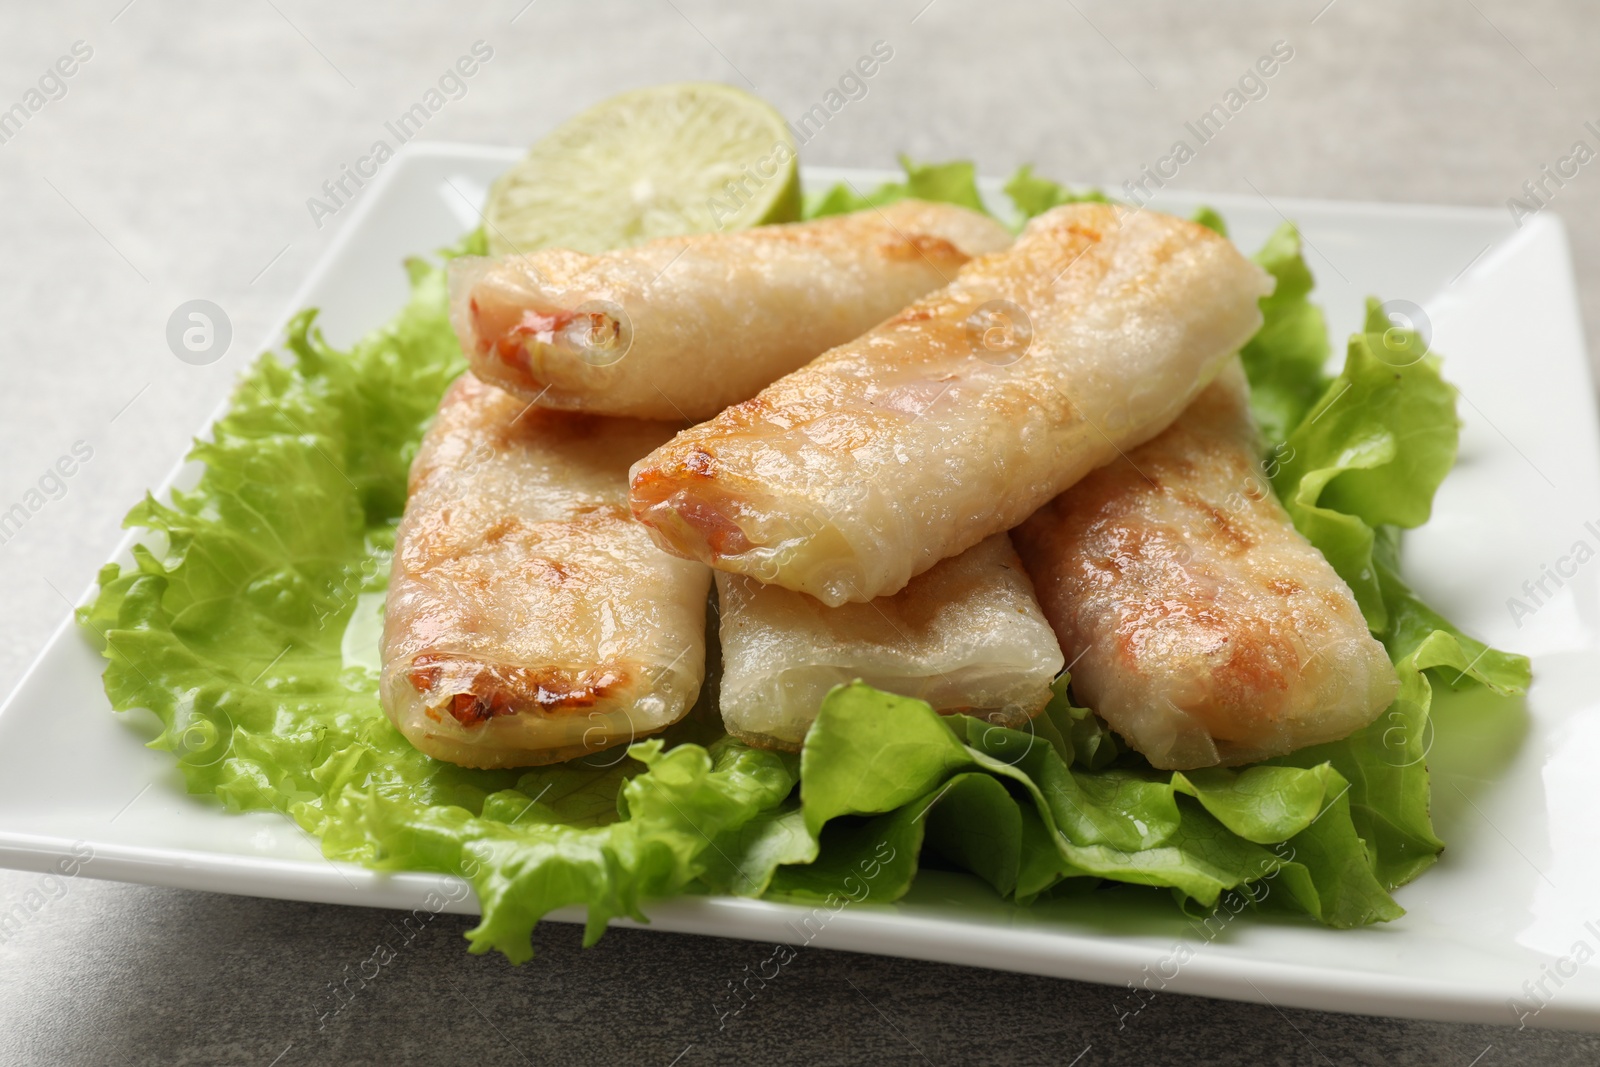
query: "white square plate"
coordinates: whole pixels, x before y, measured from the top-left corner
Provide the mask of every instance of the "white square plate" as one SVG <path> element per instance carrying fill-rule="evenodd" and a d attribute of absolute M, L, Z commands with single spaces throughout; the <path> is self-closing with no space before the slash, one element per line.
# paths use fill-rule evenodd
<path fill-rule="evenodd" d="M 1571 572 L 1576 541 L 1600 547 L 1600 466 L 1591 389 L 1563 227 L 1544 215 L 1518 229 L 1498 210 L 1174 195 L 1154 205 L 1186 213 L 1203 201 L 1225 214 L 1241 247 L 1253 251 L 1285 215 L 1299 222 L 1336 338 L 1358 326 L 1367 292 L 1424 306 L 1449 378 L 1462 388 L 1462 460 L 1441 489 L 1432 522 L 1405 541 L 1405 573 L 1424 596 L 1475 636 L 1534 657 L 1535 683 L 1522 714 L 1506 725 L 1469 699 L 1443 704 L 1432 756 L 1436 821 L 1449 847 L 1437 867 L 1396 895 L 1409 914 L 1388 925 L 1345 932 L 1249 916 L 1212 937 L 1174 912 L 1106 893 L 1015 909 L 971 878 L 928 871 L 901 904 L 849 906 L 827 920 L 810 944 L 1302 1007 L 1479 1022 L 1517 1022 L 1511 999 L 1540 1009 L 1528 1023 L 1600 1030 L 1600 968 L 1580 965 L 1600 947 L 1600 657 L 1596 657 L 1600 564 L 1586 563 L 1547 587 L 1535 614 L 1515 620 L 1506 602 L 1551 567 Z M 112 715 L 100 681 L 103 660 L 65 623 L 0 713 L 0 864 L 44 871 L 77 846 L 94 852 L 81 871 L 99 877 L 205 890 L 347 904 L 412 908 L 444 883 L 463 912 L 475 907 L 450 878 L 419 874 L 383 875 L 326 860 L 296 826 L 274 814 L 229 815 L 207 799 L 187 796 L 170 755 L 144 748 L 154 719 Z M 368 189 L 293 305 L 323 308 L 322 326 L 341 345 L 387 319 L 407 295 L 400 259 L 446 245 L 477 223 L 476 207 L 489 181 L 520 154 L 508 149 L 409 144 Z M 806 908 L 762 901 L 698 897 L 656 902 L 647 909 L 659 929 L 792 943 Z M 847 177 L 864 189 L 884 174 L 808 171 L 811 187 Z"/>

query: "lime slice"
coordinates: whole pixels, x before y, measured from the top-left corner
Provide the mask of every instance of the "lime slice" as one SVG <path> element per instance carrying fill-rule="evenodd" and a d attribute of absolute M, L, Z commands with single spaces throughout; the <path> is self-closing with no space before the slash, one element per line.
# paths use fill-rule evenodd
<path fill-rule="evenodd" d="M 527 156 L 493 183 L 485 214 L 489 251 L 498 255 L 554 246 L 594 253 L 672 235 L 726 230 L 797 219 L 801 207 L 796 147 L 784 120 L 769 104 L 741 90 L 717 83 L 683 83 L 645 88 L 615 96 L 574 117 L 531 148 Z"/>

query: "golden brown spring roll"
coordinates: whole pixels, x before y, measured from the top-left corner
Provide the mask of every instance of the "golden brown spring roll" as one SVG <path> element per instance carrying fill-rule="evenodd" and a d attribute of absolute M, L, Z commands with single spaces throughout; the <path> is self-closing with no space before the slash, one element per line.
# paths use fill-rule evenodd
<path fill-rule="evenodd" d="M 954 205 L 907 201 L 883 208 L 811 221 L 724 233 L 675 236 L 595 256 L 558 248 L 495 260 L 465 257 L 451 263 L 452 320 L 475 374 L 544 406 L 646 418 L 691 420 L 708 418 L 825 351 L 868 330 L 914 299 L 947 283 L 970 257 L 1008 246 L 1011 234 L 989 217 Z"/>
<path fill-rule="evenodd" d="M 695 701 L 704 673 L 704 626 L 709 574 L 705 567 L 663 554 L 626 512 L 627 465 L 671 434 L 660 424 L 544 410 L 483 383 L 468 372 L 451 386 L 411 468 L 409 499 L 399 528 L 386 607 L 380 696 L 390 719 L 417 748 L 430 755 L 468 767 L 505 767 L 555 762 L 642 737 L 681 718 Z"/>
<path fill-rule="evenodd" d="M 1010 727 L 1021 727 L 1051 699 L 1050 684 L 1063 666 L 1062 654 L 1008 537 L 1001 533 L 917 576 L 901 592 L 869 602 L 828 607 L 808 596 L 738 575 L 718 573 L 723 670 L 719 700 L 728 732 L 761 746 L 798 749 L 828 690 L 858 678 L 877 688 L 925 700 L 942 713 L 964 712 Z"/>
<path fill-rule="evenodd" d="M 1387 652 L 1371 635 L 1349 588 L 1320 553 L 1296 531 L 1259 470 L 1259 439 L 1248 409 L 1248 388 L 1235 359 L 1165 433 L 1090 475 L 1034 514 L 1013 536 L 1072 669 L 1073 693 L 1158 768 L 1177 769 L 1250 762 L 1344 737 L 1373 720 L 1393 700 L 1399 685 Z"/>
<path fill-rule="evenodd" d="M 668 551 L 809 594 L 831 606 L 891 594 L 936 563 L 1015 525 L 1083 475 L 1164 429 L 1262 322 L 1257 300 L 1271 289 L 1271 279 L 1215 232 L 1180 218 L 1098 204 L 1061 206 L 1033 220 L 1010 250 L 982 257 L 963 267 L 956 281 L 707 422 L 683 432 L 632 469 L 633 510 Z"/>

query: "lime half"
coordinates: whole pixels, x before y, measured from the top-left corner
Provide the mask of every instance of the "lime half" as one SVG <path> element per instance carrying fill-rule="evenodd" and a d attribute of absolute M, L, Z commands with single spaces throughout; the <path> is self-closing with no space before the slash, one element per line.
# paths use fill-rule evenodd
<path fill-rule="evenodd" d="M 569 120 L 531 148 L 527 156 L 493 183 L 484 215 L 491 254 L 527 253 L 549 245 L 594 253 L 672 235 L 727 230 L 797 219 L 801 207 L 796 147 L 783 118 L 767 103 L 741 90 L 717 83 L 683 83 L 644 88 L 612 97 Z"/>

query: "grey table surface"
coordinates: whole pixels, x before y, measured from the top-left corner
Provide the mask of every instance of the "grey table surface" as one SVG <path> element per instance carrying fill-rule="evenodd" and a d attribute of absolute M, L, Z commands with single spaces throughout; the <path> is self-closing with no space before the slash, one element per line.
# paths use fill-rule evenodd
<path fill-rule="evenodd" d="M 491 43 L 495 58 L 427 128 L 429 139 L 525 145 L 583 106 L 627 87 L 703 78 L 753 86 L 792 118 L 812 106 L 876 40 L 889 42 L 895 57 L 803 152 L 807 163 L 888 166 L 900 150 L 921 158 L 972 157 L 990 174 L 1032 161 L 1048 174 L 1121 187 L 1280 39 L 1296 54 L 1253 104 L 1180 173 L 1182 189 L 1501 206 L 1580 140 L 1598 143 L 1583 123 L 1600 117 L 1599 15 L 1589 0 L 1319 0 L 1227 4 L 909 0 L 737 6 L 692 0 L 583 4 L 568 0 L 396 5 L 275 0 L 226 6 L 181 0 L 111 0 L 46 6 L 8 0 L 0 12 L 0 109 L 15 103 L 76 42 L 91 56 L 0 150 L 0 403 L 0 510 L 19 499 L 76 440 L 92 444 L 94 457 L 0 552 L 0 693 L 10 689 L 115 543 L 124 510 L 161 477 L 255 350 L 341 222 L 313 223 L 305 202 L 476 39 Z M 21 934 L 0 945 L 0 1061 L 7 1063 L 367 1063 L 808 1062 L 1557 1064 L 1600 1062 L 1600 1036 L 1354 1017 L 1165 995 L 1120 1031 L 1108 987 L 835 952 L 808 951 L 754 1008 L 719 1034 L 709 1005 L 722 977 L 751 960 L 751 945 L 725 940 L 617 930 L 586 952 L 572 926 L 543 928 L 540 960 L 521 969 L 464 952 L 465 921 L 447 916 L 353 1006 L 319 1030 L 315 998 L 390 931 L 388 913 L 78 880 Z M 1587 322 L 1600 324 L 1600 175 L 1585 167 L 1549 199 L 1569 226 Z M 233 349 L 212 366 L 180 364 L 163 341 L 168 313 L 195 296 L 222 304 L 234 324 Z M 39 885 L 37 876 L 0 871 L 0 909 Z"/>

